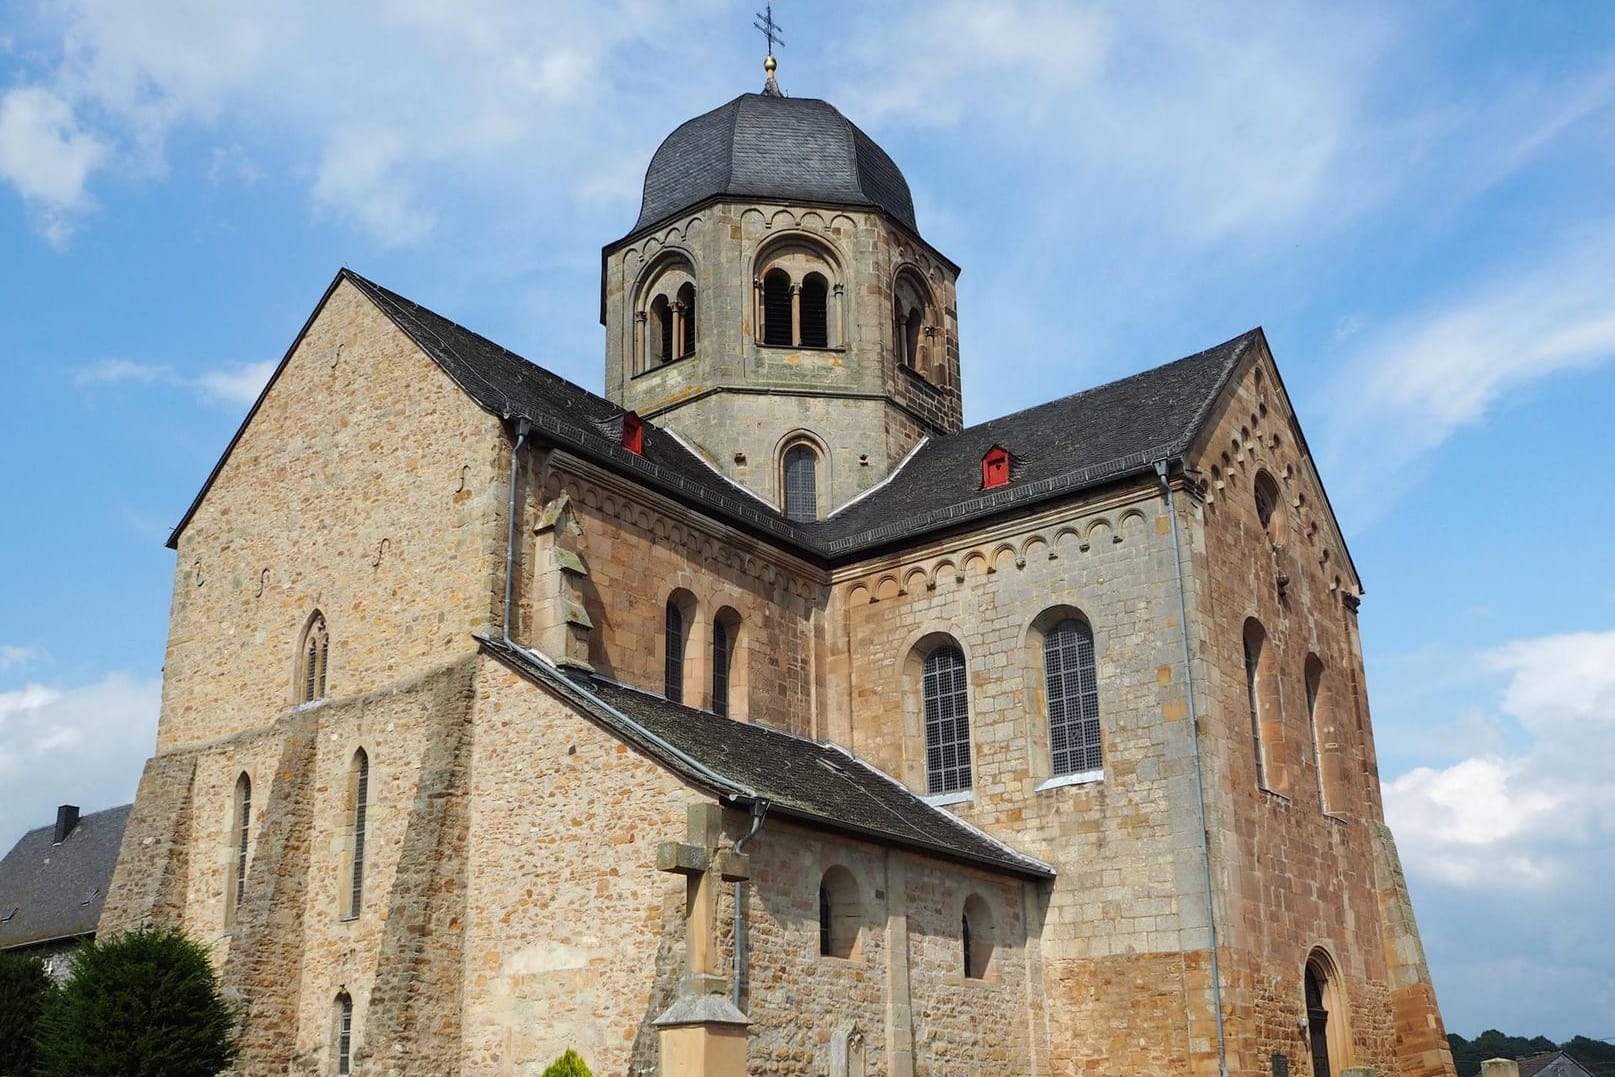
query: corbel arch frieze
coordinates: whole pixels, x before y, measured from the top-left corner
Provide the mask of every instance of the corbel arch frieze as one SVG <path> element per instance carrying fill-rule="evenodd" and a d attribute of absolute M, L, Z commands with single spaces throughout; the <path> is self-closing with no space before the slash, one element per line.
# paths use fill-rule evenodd
<path fill-rule="evenodd" d="M 718 575 L 724 570 L 737 571 L 767 588 L 787 594 L 805 603 L 812 601 L 818 592 L 815 582 L 783 568 L 771 560 L 744 553 L 710 532 L 687 520 L 670 517 L 652 505 L 642 504 L 625 495 L 611 493 L 580 477 L 552 472 L 544 486 L 545 499 L 549 501 L 563 492 L 575 502 L 643 533 L 653 541 L 684 552 L 691 561 Z"/>

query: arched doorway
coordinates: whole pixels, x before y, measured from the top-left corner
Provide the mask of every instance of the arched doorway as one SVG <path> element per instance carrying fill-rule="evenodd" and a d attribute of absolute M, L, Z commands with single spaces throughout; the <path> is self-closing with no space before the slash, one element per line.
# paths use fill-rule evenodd
<path fill-rule="evenodd" d="M 1313 1077 L 1333 1077 L 1351 1063 L 1348 1055 L 1351 1041 L 1347 1027 L 1347 1013 L 1341 980 L 1330 956 L 1323 949 L 1316 949 L 1309 955 L 1304 975 L 1306 1033 Z"/>

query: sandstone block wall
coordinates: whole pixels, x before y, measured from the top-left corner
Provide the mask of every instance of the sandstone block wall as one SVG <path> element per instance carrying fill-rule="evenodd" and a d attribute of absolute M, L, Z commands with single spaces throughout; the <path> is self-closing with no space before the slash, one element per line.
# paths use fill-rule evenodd
<path fill-rule="evenodd" d="M 955 269 L 924 243 L 875 212 L 804 208 L 776 204 L 719 202 L 607 253 L 604 270 L 607 397 L 673 429 L 705 450 L 718 468 L 771 504 L 781 504 L 779 459 L 790 436 L 807 433 L 823 455 L 819 478 L 821 515 L 884 478 L 924 433 L 957 431 L 962 422 Z M 773 251 L 792 245 L 817 248 L 830 281 L 830 348 L 776 347 L 757 343 L 756 284 Z M 636 360 L 646 286 L 670 258 L 692 267 L 698 307 L 695 353 L 666 364 Z M 924 376 L 902 368 L 895 322 L 894 285 L 900 269 L 923 281 L 931 299 L 923 341 L 929 362 Z"/>
<path fill-rule="evenodd" d="M 1202 690 L 1208 773 L 1214 775 L 1213 836 L 1216 858 L 1227 866 L 1222 922 L 1232 1006 L 1252 1018 L 1230 1025 L 1232 1054 L 1251 1067 L 1284 1053 L 1298 1075 L 1312 1072 L 1304 1025 L 1304 975 L 1309 953 L 1321 948 L 1339 970 L 1347 1012 L 1330 1016 L 1350 1026 L 1333 1067 L 1357 1065 L 1422 1077 L 1451 1074 L 1451 1061 L 1420 1062 L 1444 1049 L 1444 1033 L 1428 989 L 1393 995 L 1387 948 L 1397 936 L 1398 903 L 1387 900 L 1376 858 L 1376 834 L 1383 824 L 1356 618 L 1359 587 L 1269 356 L 1262 355 L 1231 390 L 1199 450 L 1197 470 L 1206 487 L 1186 530 L 1197 577 L 1191 629 L 1207 667 Z M 1250 617 L 1259 622 L 1266 636 L 1258 686 L 1266 783 L 1258 783 L 1244 664 L 1244 630 Z M 1265 471 L 1280 495 L 1268 528 L 1258 517 L 1255 485 Z M 1306 672 L 1310 656 L 1323 669 L 1319 689 L 1310 708 Z M 1412 1049 L 1396 1037 L 1403 1029 L 1418 1029 Z"/>
<path fill-rule="evenodd" d="M 323 611 L 331 635 L 327 696 L 351 696 L 442 663 L 450 653 L 469 651 L 469 631 L 489 626 L 497 614 L 504 547 L 503 512 L 508 446 L 497 420 L 482 411 L 357 290 L 344 281 L 314 318 L 179 539 L 158 752 L 239 733 L 250 716 L 263 721 L 294 703 L 299 640 L 312 611 Z"/>
<path fill-rule="evenodd" d="M 655 496 L 632 488 L 577 460 L 555 454 L 543 463 L 543 475 L 531 475 L 529 509 L 536 517 L 541 505 L 566 493 L 580 529 L 573 545 L 588 570 L 579 587 L 590 620 L 589 663 L 601 674 L 660 695 L 665 685 L 665 608 L 670 594 L 679 589 L 694 599 L 687 621 L 684 702 L 697 707 L 710 707 L 712 622 L 721 609 L 732 609 L 741 619 L 731 669 L 731 716 L 810 736 L 815 704 L 816 611 L 822 600 L 822 574 L 795 558 L 782 555 L 736 530 L 676 511 Z"/>

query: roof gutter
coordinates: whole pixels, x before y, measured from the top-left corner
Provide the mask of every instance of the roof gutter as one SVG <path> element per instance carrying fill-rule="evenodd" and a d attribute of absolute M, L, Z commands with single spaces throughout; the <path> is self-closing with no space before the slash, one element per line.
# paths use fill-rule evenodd
<path fill-rule="evenodd" d="M 1211 857 L 1201 750 L 1194 684 L 1180 533 L 1171 484 L 1168 477 L 1169 459 L 1155 461 L 1154 468 L 1160 483 L 1171 528 L 1185 681 L 1186 699 L 1195 779 L 1196 799 L 1210 948 L 1210 972 L 1220 1077 L 1229 1077 L 1224 1026 L 1222 988 L 1220 974 L 1215 899 L 1212 883 Z"/>

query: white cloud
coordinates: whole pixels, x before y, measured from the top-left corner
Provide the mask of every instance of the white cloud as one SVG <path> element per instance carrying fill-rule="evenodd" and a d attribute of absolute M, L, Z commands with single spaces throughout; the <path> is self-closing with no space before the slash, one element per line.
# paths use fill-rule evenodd
<path fill-rule="evenodd" d="M 0 694 L 0 788 L 6 792 L 0 800 L 0 847 L 8 849 L 26 830 L 53 820 L 56 804 L 77 803 L 89 811 L 131 801 L 143 763 L 154 745 L 160 698 L 160 682 L 114 673 L 95 683 L 75 687 L 35 684 Z"/>
<path fill-rule="evenodd" d="M 189 380 L 188 384 L 201 391 L 205 398 L 232 404 L 249 404 L 254 402 L 278 364 L 273 359 L 259 362 L 242 364 L 207 372 Z"/>
<path fill-rule="evenodd" d="M 195 376 L 183 376 L 166 364 L 145 364 L 119 359 L 109 359 L 96 362 L 74 371 L 74 384 L 81 386 L 127 383 L 172 385 L 195 391 L 203 400 L 231 404 L 249 404 L 254 402 L 278 364 L 273 360 L 231 365 L 204 372 Z"/>
<path fill-rule="evenodd" d="M 1419 473 L 1411 466 L 1460 430 L 1483 422 L 1509 395 L 1551 376 L 1592 369 L 1615 358 L 1615 306 L 1609 301 L 1615 274 L 1615 219 L 1581 224 L 1550 249 L 1514 259 L 1454 294 L 1438 298 L 1371 333 L 1355 338 L 1361 341 L 1328 388 L 1330 426 L 1321 442 L 1326 473 L 1342 477 L 1335 482 L 1343 502 L 1351 506 L 1343 515 L 1361 522 L 1387 504 L 1387 475 L 1411 483 Z"/>
<path fill-rule="evenodd" d="M 44 657 L 43 651 L 35 647 L 19 645 L 8 645 L 0 645 L 0 671 L 23 667 L 40 660 Z"/>
<path fill-rule="evenodd" d="M 1615 631 L 1559 635 L 1511 643 L 1481 656 L 1480 666 L 1510 676 L 1497 704 L 1534 738 L 1523 754 L 1474 756 L 1442 768 L 1420 767 L 1387 783 L 1384 790 L 1387 817 L 1397 832 L 1409 870 L 1455 887 L 1486 890 L 1541 890 L 1595 873 L 1615 877 L 1615 786 L 1608 777 L 1615 769 Z"/>
<path fill-rule="evenodd" d="M 90 206 L 85 184 L 91 172 L 107 158 L 107 147 L 99 139 L 81 129 L 68 102 L 50 90 L 37 86 L 18 86 L 0 96 L 0 176 L 15 189 L 33 213 L 35 226 L 48 241 L 59 248 L 70 238 L 75 217 Z"/>

